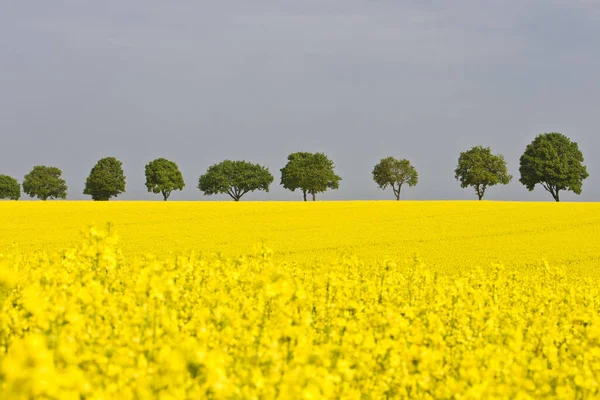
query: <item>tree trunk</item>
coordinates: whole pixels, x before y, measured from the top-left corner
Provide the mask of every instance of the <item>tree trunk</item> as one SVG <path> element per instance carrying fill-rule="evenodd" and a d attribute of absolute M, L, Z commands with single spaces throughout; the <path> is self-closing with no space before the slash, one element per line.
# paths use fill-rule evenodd
<path fill-rule="evenodd" d="M 303 190 L 303 198 L 306 203 L 307 200 L 307 194 L 306 190 Z"/>
<path fill-rule="evenodd" d="M 167 201 L 168 197 L 169 197 L 169 193 L 168 195 L 165 191 L 162 192 L 163 196 L 163 200 L 166 201 Z"/>
<path fill-rule="evenodd" d="M 316 196 L 315 192 L 312 192 L 312 200 L 315 201 L 316 201 Z"/>
<path fill-rule="evenodd" d="M 560 202 L 560 198 L 559 193 L 560 189 L 556 186 L 552 185 L 548 183 L 542 182 L 542 186 L 550 193 L 556 202 Z"/>
<path fill-rule="evenodd" d="M 551 194 L 556 202 L 560 202 L 559 190 L 558 187 L 553 187 L 552 185 L 548 185 L 546 188 Z"/>
<path fill-rule="evenodd" d="M 478 196 L 480 202 L 484 196 L 486 188 L 485 186 L 486 185 L 482 186 L 477 185 L 476 190 Z"/>

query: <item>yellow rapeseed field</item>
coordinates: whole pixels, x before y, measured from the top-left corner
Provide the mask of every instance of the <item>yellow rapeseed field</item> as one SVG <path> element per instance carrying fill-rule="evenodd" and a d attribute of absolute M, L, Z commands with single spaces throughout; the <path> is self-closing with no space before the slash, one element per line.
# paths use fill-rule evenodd
<path fill-rule="evenodd" d="M 2 202 L 0 206 L 0 399 L 381 399 L 600 398 L 600 205 L 580 203 L 418 202 L 227 203 L 180 202 Z"/>

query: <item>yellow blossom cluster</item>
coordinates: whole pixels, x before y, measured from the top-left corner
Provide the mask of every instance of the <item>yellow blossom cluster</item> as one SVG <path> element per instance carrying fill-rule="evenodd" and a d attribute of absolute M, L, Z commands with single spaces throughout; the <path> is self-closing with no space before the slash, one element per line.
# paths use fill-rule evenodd
<path fill-rule="evenodd" d="M 160 258 L 172 258 L 179 254 L 200 253 L 218 253 L 228 256 L 249 254 L 257 243 L 264 243 L 274 251 L 274 261 L 292 263 L 335 262 L 341 255 L 356 256 L 365 261 L 382 262 L 387 259 L 402 259 L 417 254 L 431 267 L 439 271 L 458 270 L 478 265 L 485 266 L 498 263 L 517 268 L 538 264 L 545 260 L 550 264 L 568 267 L 570 271 L 600 274 L 600 203 L 547 203 L 468 201 L 399 201 L 289 202 L 142 202 L 138 201 L 104 202 L 63 201 L 49 202 L 15 202 L 0 202 L 0 248 L 15 247 L 20 254 L 51 254 L 77 245 L 83 228 L 91 225 L 104 226 L 109 223 L 118 228 L 123 254 L 131 259 L 151 253 Z"/>
<path fill-rule="evenodd" d="M 597 272 L 600 243 L 600 206 L 589 204 L 339 202 L 315 204 L 289 203 L 172 203 L 0 203 L 0 325 L 0 399 L 485 399 L 600 398 L 600 276 Z M 79 237 L 74 232 L 92 221 L 99 223 Z M 38 223 L 25 224 L 27 216 Z"/>
<path fill-rule="evenodd" d="M 350 257 L 331 263 L 291 264 L 274 262 L 271 250 L 260 247 L 247 256 L 233 258 L 187 255 L 168 260 L 145 257 L 130 261 L 122 255 L 114 232 L 91 229 L 78 247 L 54 256 L 28 259 L 9 254 L 2 255 L 0 276 L 12 276 L 0 279 L 0 398 L 5 399 L 202 399 L 362 399 L 407 398 L 449 399 L 502 398 L 589 398 L 599 396 L 600 346 L 600 280 L 592 277 L 570 276 L 563 270 L 543 264 L 523 270 L 508 269 L 499 264 L 485 268 L 473 268 L 454 274 L 437 273 L 417 259 L 373 263 Z"/>

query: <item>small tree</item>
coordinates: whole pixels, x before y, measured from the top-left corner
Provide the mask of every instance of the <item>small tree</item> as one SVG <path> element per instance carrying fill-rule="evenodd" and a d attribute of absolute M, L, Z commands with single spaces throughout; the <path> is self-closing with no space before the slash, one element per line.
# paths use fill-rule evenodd
<path fill-rule="evenodd" d="M 207 172 L 199 178 L 198 189 L 204 192 L 205 195 L 222 194 L 227 194 L 236 201 L 240 200 L 242 196 L 249 192 L 261 190 L 269 193 L 269 187 L 274 178 L 267 168 L 257 164 L 253 164 L 245 161 L 236 161 L 226 160 L 208 168 Z"/>
<path fill-rule="evenodd" d="M 415 168 L 411 165 L 410 161 L 405 159 L 399 160 L 392 157 L 388 157 L 381 160 L 374 168 L 372 172 L 373 178 L 380 189 L 385 190 L 389 185 L 392 189 L 397 200 L 400 200 L 401 189 L 404 184 L 407 184 L 411 187 L 415 186 L 418 182 L 418 174 Z"/>
<path fill-rule="evenodd" d="M 529 191 L 533 191 L 536 184 L 541 184 L 544 189 L 551 193 L 556 202 L 560 201 L 560 191 L 569 190 L 579 195 L 582 191 L 583 182 L 589 175 L 586 168 L 583 164 L 584 158 L 577 144 L 561 133 L 546 133 L 537 136 L 532 143 L 528 145 L 520 160 L 520 181 Z"/>
<path fill-rule="evenodd" d="M 512 176 L 508 174 L 507 165 L 503 155 L 493 155 L 489 147 L 476 146 L 467 151 L 461 152 L 458 161 L 458 165 L 455 171 L 455 178 L 460 181 L 462 189 L 472 185 L 480 201 L 483 197 L 487 188 L 493 186 L 500 184 L 506 185 L 512 180 Z"/>
<path fill-rule="evenodd" d="M 43 166 L 34 166 L 31 172 L 24 177 L 23 186 L 23 191 L 31 197 L 36 197 L 42 200 L 53 199 L 66 199 L 67 186 L 65 180 L 61 178 L 62 172 L 59 168 Z"/>
<path fill-rule="evenodd" d="M 17 200 L 20 198 L 21 191 L 21 187 L 17 180 L 9 176 L 4 175 L 0 175 L 0 199 Z"/>
<path fill-rule="evenodd" d="M 111 197 L 115 197 L 124 192 L 125 192 L 126 179 L 122 168 L 122 162 L 113 157 L 108 157 L 99 160 L 92 169 L 86 181 L 83 194 L 91 195 L 93 200 L 98 201 L 108 201 Z"/>
<path fill-rule="evenodd" d="M 304 201 L 307 200 L 307 193 L 311 194 L 314 202 L 316 199 L 316 193 L 322 193 L 329 189 L 338 189 L 342 178 L 334 173 L 334 164 L 324 153 L 317 153 L 297 152 L 289 155 L 287 164 L 281 170 L 281 184 L 285 188 L 294 191 L 298 189 L 302 190 Z"/>
<path fill-rule="evenodd" d="M 165 202 L 167 200 L 173 190 L 182 190 L 185 185 L 182 175 L 176 163 L 163 158 L 159 158 L 152 161 L 145 166 L 146 184 L 148 191 L 156 194 L 161 193 Z"/>

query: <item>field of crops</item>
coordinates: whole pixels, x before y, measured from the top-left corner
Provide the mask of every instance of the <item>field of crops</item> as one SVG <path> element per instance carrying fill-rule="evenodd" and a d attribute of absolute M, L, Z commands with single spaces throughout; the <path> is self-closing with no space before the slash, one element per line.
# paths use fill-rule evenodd
<path fill-rule="evenodd" d="M 403 202 L 241 203 L 88 202 L 2 202 L 0 210 L 0 399 L 103 399 L 321 399 L 438 398 L 442 399 L 537 398 L 595 398 L 600 396 L 600 205 L 587 203 Z"/>

